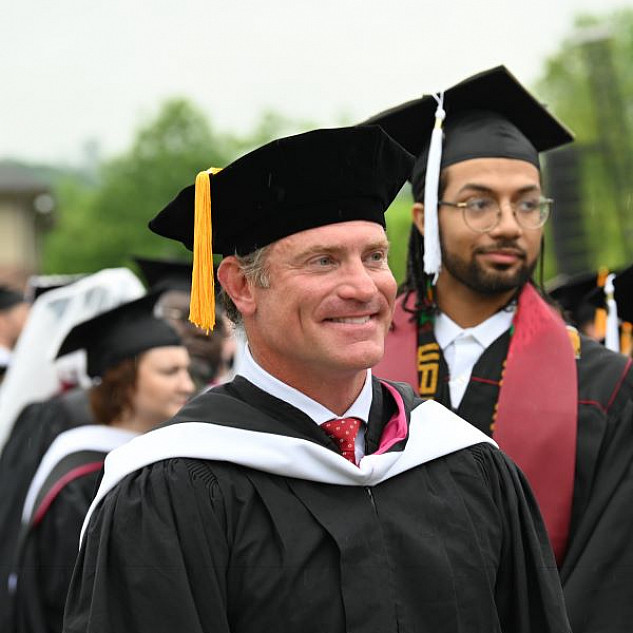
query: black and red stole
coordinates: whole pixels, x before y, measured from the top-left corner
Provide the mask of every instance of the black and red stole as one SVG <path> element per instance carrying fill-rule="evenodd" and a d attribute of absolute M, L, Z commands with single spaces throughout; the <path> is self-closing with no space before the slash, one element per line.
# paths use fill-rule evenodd
<path fill-rule="evenodd" d="M 565 553 L 569 530 L 575 469 L 578 399 L 577 374 L 575 355 L 566 326 L 560 317 L 538 294 L 531 284 L 526 284 L 520 293 L 507 355 L 504 362 L 500 357 L 493 370 L 498 374 L 487 377 L 475 376 L 470 380 L 483 382 L 480 387 L 498 391 L 498 398 L 493 411 L 471 411 L 473 402 L 457 411 L 469 421 L 471 416 L 492 419 L 492 436 L 499 445 L 519 466 L 527 477 L 538 501 L 557 560 L 560 564 Z M 432 334 L 432 320 L 421 314 L 418 332 L 417 367 L 419 392 L 422 397 L 436 399 L 441 402 L 450 402 L 447 380 L 448 372 L 439 347 Z M 503 340 L 497 351 L 503 352 Z"/>

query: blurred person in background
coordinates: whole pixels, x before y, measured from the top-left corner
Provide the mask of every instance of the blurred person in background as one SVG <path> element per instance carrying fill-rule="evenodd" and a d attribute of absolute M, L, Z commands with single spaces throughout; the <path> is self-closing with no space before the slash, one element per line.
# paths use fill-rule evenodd
<path fill-rule="evenodd" d="M 90 404 L 96 424 L 86 425 L 60 433 L 44 456 L 29 488 L 22 515 L 22 525 L 15 562 L 9 581 L 12 602 L 11 609 L 13 617 L 11 626 L 2 630 L 18 633 L 61 633 L 64 602 L 78 548 L 79 533 L 83 519 L 93 497 L 105 454 L 135 436 L 147 431 L 175 415 L 193 393 L 194 386 L 189 375 L 189 355 L 179 336 L 167 322 L 152 315 L 158 295 L 150 294 L 136 301 L 124 304 L 76 326 L 67 336 L 59 351 L 60 357 L 82 348 L 86 350 L 89 376 L 96 382 L 90 391 Z"/>
<path fill-rule="evenodd" d="M 34 301 L 5 382 L 0 405 L 0 436 L 5 433 L 6 441 L 0 452 L 0 631 L 8 630 L 9 605 L 8 578 L 14 559 L 20 527 L 20 519 L 29 485 L 44 455 L 55 438 L 63 431 L 94 422 L 94 414 L 89 402 L 91 381 L 86 374 L 86 360 L 84 350 L 55 359 L 62 341 L 75 325 L 111 308 L 142 296 L 144 292 L 142 284 L 128 268 L 103 270 L 83 278 L 51 276 L 30 280 Z"/>
<path fill-rule="evenodd" d="M 27 319 L 29 311 L 29 305 L 22 294 L 7 286 L 0 286 L 0 390 L 3 378 L 11 362 L 13 350 Z"/>
<path fill-rule="evenodd" d="M 223 382 L 230 378 L 233 364 L 234 346 L 233 330 L 220 305 L 217 305 L 215 329 L 207 333 L 189 321 L 190 301 L 190 290 L 192 274 L 192 263 L 175 260 L 154 259 L 135 257 L 134 260 L 151 291 L 161 293 L 156 306 L 156 314 L 168 320 L 180 335 L 189 352 L 191 361 L 190 373 L 199 391 Z"/>

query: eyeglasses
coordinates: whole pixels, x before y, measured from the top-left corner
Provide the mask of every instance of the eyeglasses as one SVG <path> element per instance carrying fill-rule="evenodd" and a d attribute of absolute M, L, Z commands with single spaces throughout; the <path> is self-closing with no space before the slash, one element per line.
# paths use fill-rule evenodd
<path fill-rule="evenodd" d="M 437 204 L 461 209 L 464 221 L 469 228 L 475 232 L 484 233 L 491 231 L 500 223 L 502 215 L 501 208 L 497 200 L 491 197 L 471 197 L 464 202 L 454 203 L 440 200 Z M 519 225 L 527 229 L 537 229 L 543 226 L 549 217 L 553 200 L 548 198 L 531 196 L 526 196 L 510 204 L 514 217 Z"/>

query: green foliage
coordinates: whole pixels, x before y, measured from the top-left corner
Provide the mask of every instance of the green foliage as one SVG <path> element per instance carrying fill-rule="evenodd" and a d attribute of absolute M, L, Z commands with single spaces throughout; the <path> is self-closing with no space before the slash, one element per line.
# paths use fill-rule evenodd
<path fill-rule="evenodd" d="M 157 116 L 139 130 L 131 147 L 126 153 L 104 164 L 99 173 L 99 185 L 93 190 L 67 180 L 57 188 L 59 219 L 58 227 L 46 239 L 44 255 L 45 272 L 91 272 L 106 267 L 128 264 L 130 255 L 161 256 L 183 256 L 183 246 L 157 237 L 147 229 L 147 223 L 185 184 L 193 182 L 196 173 L 211 166 L 222 166 L 233 160 L 239 146 L 235 139 L 214 133 L 203 114 L 185 100 L 171 100 L 164 104 Z"/>
<path fill-rule="evenodd" d="M 91 246 L 96 240 L 94 235 L 85 236 L 88 230 L 86 220 L 93 206 L 96 195 L 94 188 L 71 177 L 66 177 L 58 181 L 55 185 L 55 194 L 59 216 L 56 227 L 46 235 L 43 257 L 43 272 L 49 274 L 60 274 L 82 272 L 90 270 L 85 263 L 91 259 Z"/>
<path fill-rule="evenodd" d="M 399 285 L 404 281 L 406 269 L 407 250 L 410 230 L 412 223 L 411 209 L 413 202 L 410 192 L 407 186 L 406 190 L 397 197 L 389 208 L 386 214 L 387 226 L 387 231 L 390 243 L 389 264 L 392 271 Z"/>

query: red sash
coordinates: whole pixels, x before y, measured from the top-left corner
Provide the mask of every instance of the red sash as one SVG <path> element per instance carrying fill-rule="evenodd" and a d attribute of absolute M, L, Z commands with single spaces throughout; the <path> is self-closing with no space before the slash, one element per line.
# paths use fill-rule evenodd
<path fill-rule="evenodd" d="M 569 529 L 575 470 L 578 402 L 577 375 L 575 356 L 565 324 L 556 312 L 546 304 L 530 284 L 526 284 L 520 294 L 514 322 L 515 328 L 511 341 L 499 396 L 497 415 L 493 437 L 504 451 L 514 460 L 526 475 L 538 501 L 559 566 L 566 550 Z"/>

